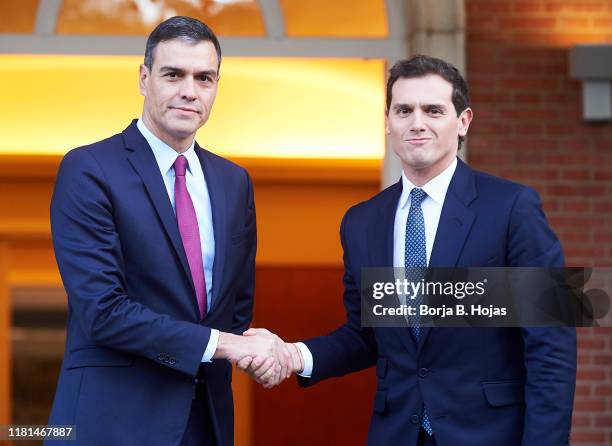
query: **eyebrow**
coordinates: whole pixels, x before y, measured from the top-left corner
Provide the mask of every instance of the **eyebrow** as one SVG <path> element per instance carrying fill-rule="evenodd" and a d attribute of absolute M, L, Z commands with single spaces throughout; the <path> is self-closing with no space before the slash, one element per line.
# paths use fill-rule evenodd
<path fill-rule="evenodd" d="M 425 109 L 438 108 L 442 110 L 446 110 L 448 108 L 443 104 L 437 104 L 433 103 L 435 104 L 422 104 L 420 108 Z M 414 109 L 414 105 L 410 104 L 403 103 L 399 103 L 394 105 L 392 108 L 395 111 L 404 108 Z"/>
<path fill-rule="evenodd" d="M 176 72 L 181 74 L 185 74 L 186 70 L 176 67 L 168 66 L 164 66 L 160 68 L 160 72 L 164 73 L 167 72 Z M 218 74 L 216 70 L 203 70 L 205 71 L 196 72 L 195 75 L 196 76 L 208 75 L 214 77 L 218 76 Z"/>

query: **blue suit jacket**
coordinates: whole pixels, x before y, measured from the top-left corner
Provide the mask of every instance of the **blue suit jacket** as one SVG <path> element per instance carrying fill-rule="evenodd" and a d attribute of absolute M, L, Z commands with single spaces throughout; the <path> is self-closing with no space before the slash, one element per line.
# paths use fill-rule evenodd
<path fill-rule="evenodd" d="M 100 142 L 70 151 L 61 162 L 51 205 L 51 221 L 55 253 L 68 298 L 68 315 L 66 348 L 49 424 L 76 424 L 77 445 L 179 445 L 186 426 L 194 392 L 194 381 L 212 328 L 240 334 L 248 328 L 252 315 L 256 238 L 255 213 L 251 181 L 244 169 L 197 146 L 195 150 L 202 165 L 210 195 L 215 239 L 212 303 L 206 317 L 200 321 L 194 286 L 172 207 L 153 153 L 133 121 L 125 131 Z M 233 405 L 231 389 L 231 365 L 222 359 L 205 365 L 212 425 L 219 446 L 233 445 Z"/>
<path fill-rule="evenodd" d="M 393 231 L 395 214 L 402 187 L 401 181 L 368 200 L 353 207 L 346 214 L 341 225 L 341 239 L 344 251 L 344 303 L 347 314 L 347 322 L 331 334 L 305 341 L 314 358 L 312 378 L 299 380 L 304 386 L 376 365 L 377 386 L 368 438 L 368 445 L 416 445 L 420 424 L 421 408 L 424 401 L 439 446 L 559 446 L 567 444 L 570 430 L 576 371 L 576 336 L 574 328 L 423 328 L 418 347 L 407 328 L 361 328 L 360 289 L 362 267 L 393 266 Z M 526 187 L 474 171 L 460 161 L 446 195 L 429 265 L 435 267 L 563 266 L 562 246 L 546 222 L 537 193 Z"/>

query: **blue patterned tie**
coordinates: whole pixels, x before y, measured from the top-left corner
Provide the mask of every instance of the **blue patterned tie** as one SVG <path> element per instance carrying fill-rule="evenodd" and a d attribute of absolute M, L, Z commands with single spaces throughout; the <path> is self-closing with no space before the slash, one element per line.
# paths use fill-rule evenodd
<path fill-rule="evenodd" d="M 424 278 L 424 272 L 427 265 L 426 249 L 425 228 L 424 219 L 421 206 L 422 202 L 427 196 L 426 192 L 418 188 L 414 188 L 410 193 L 411 201 L 406 224 L 405 245 L 405 257 L 406 279 L 413 282 L 418 282 Z M 419 315 L 408 317 L 411 332 L 417 344 L 421 335 L 421 331 L 418 324 Z M 433 434 L 428 415 L 424 406 L 421 423 L 422 427 L 429 435 Z M 418 295 L 413 301 L 412 305 L 417 308 L 422 300 L 422 295 Z"/>

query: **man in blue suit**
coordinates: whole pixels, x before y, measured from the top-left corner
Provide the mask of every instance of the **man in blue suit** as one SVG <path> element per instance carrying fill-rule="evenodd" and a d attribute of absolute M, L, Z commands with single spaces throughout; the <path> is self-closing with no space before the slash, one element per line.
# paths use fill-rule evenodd
<path fill-rule="evenodd" d="M 271 336 L 242 337 L 252 318 L 256 232 L 252 184 L 246 170 L 200 147 L 194 140 L 195 132 L 207 121 L 217 92 L 221 52 L 217 38 L 206 25 L 192 18 L 174 17 L 160 24 L 148 38 L 144 63 L 140 68 L 140 90 L 144 98 L 143 114 L 122 132 L 102 141 L 70 151 L 61 162 L 51 206 L 51 223 L 56 257 L 68 298 L 68 317 L 66 347 L 49 424 L 76 425 L 76 444 L 88 445 L 210 445 L 225 446 L 233 444 L 233 407 L 231 387 L 231 363 L 248 355 L 262 361 L 271 372 L 266 377 L 278 378 L 283 365 L 282 346 Z"/>
<path fill-rule="evenodd" d="M 344 251 L 344 303 L 347 314 L 346 323 L 328 335 L 293 344 L 295 371 L 301 374 L 300 383 L 304 386 L 376 365 L 377 386 L 368 438 L 368 445 L 509 446 L 566 446 L 570 431 L 576 371 L 576 336 L 574 328 L 369 328 L 361 326 L 360 292 L 362 268 L 387 266 L 404 267 L 557 267 L 565 264 L 560 243 L 548 225 L 537 193 L 530 188 L 472 170 L 455 156 L 472 119 L 466 83 L 454 66 L 426 55 L 398 62 L 391 70 L 387 86 L 386 129 L 394 149 L 402 161 L 402 179 L 369 200 L 350 208 L 341 223 L 341 240 Z M 238 366 L 256 375 L 262 371 L 244 359 Z M 513 149 L 520 156 L 520 147 Z"/>

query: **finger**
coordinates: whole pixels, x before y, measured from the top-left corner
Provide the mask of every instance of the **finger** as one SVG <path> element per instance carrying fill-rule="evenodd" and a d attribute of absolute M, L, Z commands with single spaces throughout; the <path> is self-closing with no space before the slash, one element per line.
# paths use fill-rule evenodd
<path fill-rule="evenodd" d="M 251 328 L 244 332 L 243 331 L 243 335 L 249 336 L 258 335 L 272 335 L 272 333 L 268 330 L 264 328 Z"/>
<path fill-rule="evenodd" d="M 253 373 L 259 369 L 264 363 L 266 359 L 265 357 L 257 356 L 256 356 L 251 363 L 249 369 L 249 373 Z"/>
<path fill-rule="evenodd" d="M 270 367 L 259 377 L 262 382 L 264 382 L 275 381 L 275 377 L 278 372 L 278 368 L 279 366 L 277 362 L 273 361 Z"/>
<path fill-rule="evenodd" d="M 251 364 L 252 364 L 253 358 L 249 356 L 246 356 L 237 362 L 237 366 L 240 370 L 245 371 L 246 371 Z"/>
<path fill-rule="evenodd" d="M 277 361 L 273 358 L 270 357 L 265 359 L 264 363 L 256 370 L 254 370 L 253 375 L 260 379 L 265 380 L 263 377 L 264 376 L 271 370 L 274 370 L 274 366 L 276 362 Z"/>

